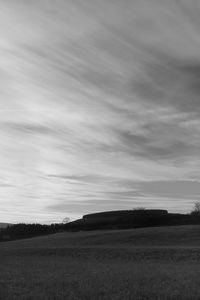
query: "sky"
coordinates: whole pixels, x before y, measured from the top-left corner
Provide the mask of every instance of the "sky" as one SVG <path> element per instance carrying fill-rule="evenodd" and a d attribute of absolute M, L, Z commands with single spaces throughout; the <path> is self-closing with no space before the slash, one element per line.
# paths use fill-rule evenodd
<path fill-rule="evenodd" d="M 38 222 L 42 223 L 61 222 L 66 216 L 73 220 L 87 213 L 107 210 L 130 209 L 138 207 L 155 208 L 163 208 L 173 212 L 188 212 L 192 209 L 194 202 L 200 200 L 200 18 L 200 4 L 198 0 L 122 0 L 0 0 L 0 222 Z"/>

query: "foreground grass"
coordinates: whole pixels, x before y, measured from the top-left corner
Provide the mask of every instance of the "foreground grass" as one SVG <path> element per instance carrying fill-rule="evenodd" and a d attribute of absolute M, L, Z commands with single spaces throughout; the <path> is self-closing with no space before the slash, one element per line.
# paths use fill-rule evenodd
<path fill-rule="evenodd" d="M 200 299 L 200 252 L 198 235 L 185 246 L 180 242 L 180 247 L 176 241 L 161 246 L 159 237 L 157 247 L 155 236 L 161 234 L 162 229 L 154 228 L 155 233 L 153 245 L 148 244 L 153 233 L 152 229 L 126 231 L 118 233 L 118 243 L 109 244 L 109 234 L 111 242 L 116 239 L 115 232 L 105 233 L 105 232 L 69 234 L 63 234 L 40 238 L 4 243 L 0 244 L 0 299 L 54 299 L 85 300 L 120 299 Z M 123 242 L 122 237 L 135 236 L 144 236 L 135 244 L 120 242 L 120 235 Z M 184 239 L 188 239 L 187 234 L 183 237 L 182 233 L 189 229 L 185 227 L 175 227 L 167 230 L 172 231 L 175 235 L 180 234 Z M 102 245 L 102 235 L 108 234 L 106 244 Z M 198 232 L 199 227 L 190 227 L 190 229 Z M 147 246 L 145 246 L 144 234 L 146 239 Z M 168 231 L 164 228 L 163 234 Z M 97 238 L 99 234 L 99 244 Z"/>

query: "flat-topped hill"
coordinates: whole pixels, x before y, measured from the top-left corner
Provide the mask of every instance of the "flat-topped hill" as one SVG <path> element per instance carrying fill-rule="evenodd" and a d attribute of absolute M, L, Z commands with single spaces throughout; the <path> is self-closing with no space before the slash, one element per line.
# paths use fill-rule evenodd
<path fill-rule="evenodd" d="M 168 210 L 154 209 L 137 209 L 134 210 L 108 211 L 84 215 L 83 218 L 69 223 L 65 225 L 65 230 L 71 230 L 75 231 L 82 230 L 109 229 L 120 229 L 133 228 L 144 227 L 161 226 L 195 224 L 200 224 L 200 217 L 187 214 L 168 213 Z"/>
<path fill-rule="evenodd" d="M 113 217 L 118 218 L 125 217 L 129 217 L 134 216 L 132 217 L 141 216 L 161 216 L 169 214 L 167 210 L 155 209 L 136 209 L 134 210 L 123 210 L 111 211 L 101 212 L 89 214 L 83 216 L 83 219 L 92 219 L 109 218 Z"/>

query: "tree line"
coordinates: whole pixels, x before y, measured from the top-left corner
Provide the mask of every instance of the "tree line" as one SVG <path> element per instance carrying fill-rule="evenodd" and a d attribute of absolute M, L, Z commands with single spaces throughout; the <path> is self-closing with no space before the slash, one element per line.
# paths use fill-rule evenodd
<path fill-rule="evenodd" d="M 21 224 L 17 224 L 9 225 L 8 227 L 0 229 L 0 242 L 5 241 L 20 239 L 28 238 L 43 235 L 51 234 L 59 232 L 64 230 L 64 226 L 61 222 L 61 224 L 41 225 L 43 224 L 29 224 L 19 223 Z"/>

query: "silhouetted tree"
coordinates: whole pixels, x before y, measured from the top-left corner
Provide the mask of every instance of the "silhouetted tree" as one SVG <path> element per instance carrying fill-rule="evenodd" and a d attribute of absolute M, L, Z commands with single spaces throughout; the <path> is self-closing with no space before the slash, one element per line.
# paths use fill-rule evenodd
<path fill-rule="evenodd" d="M 142 211 L 146 209 L 145 207 L 137 207 L 132 209 L 136 211 L 141 211 L 142 209 Z"/>
<path fill-rule="evenodd" d="M 66 224 L 70 222 L 70 218 L 69 217 L 65 217 L 62 222 L 64 224 Z"/>
<path fill-rule="evenodd" d="M 6 228 L 4 228 L 0 229 L 0 241 L 14 240 L 16 239 L 27 238 L 42 235 L 50 234 L 65 230 L 64 229 L 64 224 L 53 224 L 49 225 L 35 224 L 25 224 L 21 223 L 23 224 L 17 224 L 11 225 Z"/>
<path fill-rule="evenodd" d="M 200 216 L 200 201 L 198 201 L 194 203 L 194 207 L 191 213 L 191 215 L 195 215 Z"/>

